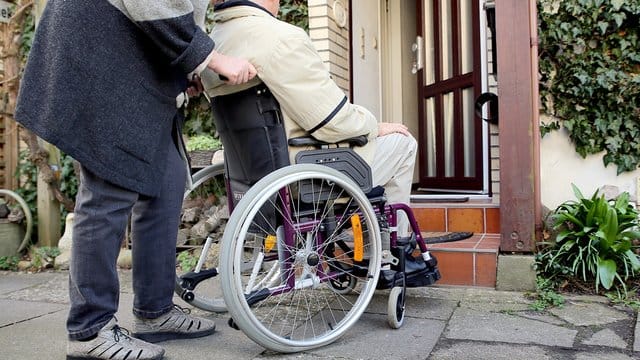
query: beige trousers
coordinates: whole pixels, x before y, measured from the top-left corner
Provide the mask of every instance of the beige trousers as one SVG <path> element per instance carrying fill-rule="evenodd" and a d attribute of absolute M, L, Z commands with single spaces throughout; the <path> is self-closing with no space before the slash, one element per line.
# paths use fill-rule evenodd
<path fill-rule="evenodd" d="M 407 136 L 397 133 L 387 135 L 376 138 L 376 149 L 373 161 L 371 165 L 374 186 L 383 186 L 385 189 L 385 194 L 389 203 L 404 203 L 409 205 L 410 201 L 410 196 L 417 151 L 417 141 L 411 136 Z M 398 223 L 399 235 L 402 236 L 406 235 L 408 230 L 408 220 L 403 212 L 399 212 Z"/>

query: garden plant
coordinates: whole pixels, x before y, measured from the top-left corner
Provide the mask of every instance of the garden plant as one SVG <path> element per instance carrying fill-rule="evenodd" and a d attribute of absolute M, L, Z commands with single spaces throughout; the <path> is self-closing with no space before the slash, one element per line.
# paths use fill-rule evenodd
<path fill-rule="evenodd" d="M 561 204 L 550 214 L 553 227 L 558 233 L 550 242 L 541 243 L 542 248 L 536 256 L 538 273 L 548 287 L 557 288 L 571 284 L 583 289 L 592 289 L 596 292 L 603 290 L 617 290 L 622 297 L 628 295 L 628 285 L 634 283 L 640 270 L 640 259 L 637 253 L 640 236 L 638 220 L 638 211 L 630 201 L 629 193 L 624 192 L 614 199 L 608 199 L 597 191 L 590 197 L 585 197 L 576 186 L 572 185 L 576 200 L 570 200 Z"/>

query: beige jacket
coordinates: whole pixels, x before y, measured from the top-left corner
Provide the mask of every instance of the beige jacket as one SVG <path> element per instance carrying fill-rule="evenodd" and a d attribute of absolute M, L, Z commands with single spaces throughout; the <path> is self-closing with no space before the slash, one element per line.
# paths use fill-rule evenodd
<path fill-rule="evenodd" d="M 338 142 L 344 139 L 361 135 L 368 135 L 369 141 L 367 145 L 356 150 L 367 162 L 371 163 L 375 149 L 375 143 L 378 132 L 377 119 L 365 108 L 350 103 L 341 89 L 336 85 L 308 36 L 302 29 L 278 20 L 264 9 L 248 6 L 235 6 L 221 10 L 216 10 L 214 18 L 214 27 L 211 35 L 216 44 L 216 50 L 224 54 L 248 59 L 257 69 L 257 78 L 246 84 L 232 86 L 224 84 L 212 71 L 204 71 L 202 78 L 206 93 L 211 97 L 234 93 L 264 82 L 279 102 L 285 118 L 285 127 L 288 138 L 311 134 L 317 139 L 328 142 Z"/>

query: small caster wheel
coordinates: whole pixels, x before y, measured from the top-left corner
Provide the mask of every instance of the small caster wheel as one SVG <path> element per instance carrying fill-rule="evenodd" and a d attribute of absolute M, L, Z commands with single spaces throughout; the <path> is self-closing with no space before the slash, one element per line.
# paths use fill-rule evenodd
<path fill-rule="evenodd" d="M 355 288 L 357 284 L 357 278 L 353 276 L 349 275 L 345 275 L 345 279 L 337 278 L 329 281 L 330 286 L 332 291 L 336 293 L 341 295 L 345 295 L 351 293 Z"/>
<path fill-rule="evenodd" d="M 388 300 L 387 317 L 387 321 L 391 328 L 396 329 L 400 328 L 403 325 L 405 316 L 405 299 L 404 292 L 402 287 L 392 287 Z"/>

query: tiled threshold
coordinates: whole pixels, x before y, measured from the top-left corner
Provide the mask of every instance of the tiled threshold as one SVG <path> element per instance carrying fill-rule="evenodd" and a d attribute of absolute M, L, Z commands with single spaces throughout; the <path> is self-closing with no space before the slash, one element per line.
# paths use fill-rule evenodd
<path fill-rule="evenodd" d="M 439 267 L 442 277 L 436 285 L 474 286 L 495 288 L 496 282 L 497 259 L 500 245 L 500 231 L 499 204 L 479 201 L 480 202 L 454 203 L 412 203 L 412 209 L 424 237 L 436 236 L 444 232 L 474 232 L 473 236 L 467 239 L 453 242 L 428 245 L 431 251 L 438 260 Z"/>
<path fill-rule="evenodd" d="M 496 284 L 497 260 L 500 241 L 500 234 L 495 234 L 479 233 L 467 239 L 454 242 L 435 244 L 428 245 L 432 255 L 436 257 L 438 261 L 438 265 L 442 278 L 438 281 L 437 285 L 451 285 L 468 286 L 489 287 L 494 288 Z M 423 237 L 428 237 L 430 233 L 423 233 Z"/>

